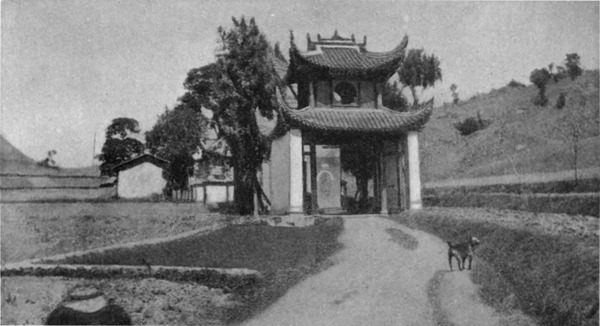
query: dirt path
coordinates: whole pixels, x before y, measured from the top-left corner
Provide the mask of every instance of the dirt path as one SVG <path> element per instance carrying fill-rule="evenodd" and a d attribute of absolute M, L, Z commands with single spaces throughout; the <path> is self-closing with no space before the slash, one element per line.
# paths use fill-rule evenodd
<path fill-rule="evenodd" d="M 262 313 L 246 323 L 246 325 L 500 325 L 500 317 L 490 308 L 481 303 L 476 294 L 477 288 L 470 280 L 468 272 L 449 271 L 447 260 L 447 245 L 440 239 L 430 234 L 403 226 L 384 218 L 373 216 L 345 217 L 345 232 L 339 237 L 345 248 L 334 257 L 336 264 L 328 270 L 307 279 L 293 288 L 277 302 Z"/>

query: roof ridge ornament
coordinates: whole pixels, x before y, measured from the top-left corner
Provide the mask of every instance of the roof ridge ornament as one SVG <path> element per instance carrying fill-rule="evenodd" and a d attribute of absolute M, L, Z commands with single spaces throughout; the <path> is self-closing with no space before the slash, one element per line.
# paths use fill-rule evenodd
<path fill-rule="evenodd" d="M 293 30 L 290 29 L 289 32 L 290 30 L 290 46 L 294 48 L 296 48 L 296 46 L 294 42 L 294 39 Z"/>

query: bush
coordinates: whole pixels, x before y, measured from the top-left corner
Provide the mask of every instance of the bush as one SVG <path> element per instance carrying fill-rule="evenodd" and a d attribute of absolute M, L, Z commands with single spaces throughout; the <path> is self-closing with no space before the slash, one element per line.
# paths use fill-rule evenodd
<path fill-rule="evenodd" d="M 536 69 L 532 71 L 530 77 L 530 81 L 537 86 L 539 90 L 539 94 L 534 98 L 533 103 L 540 106 L 547 106 L 548 100 L 545 95 L 546 86 L 552 78 L 552 76 L 549 71 L 545 68 L 541 69 Z"/>
<path fill-rule="evenodd" d="M 467 118 L 461 122 L 454 123 L 455 128 L 459 131 L 461 135 L 466 136 L 471 134 L 479 130 L 485 129 L 491 122 L 490 120 L 486 120 L 481 118 L 480 114 L 478 113 L 477 117 L 471 117 Z"/>
<path fill-rule="evenodd" d="M 524 84 L 517 81 L 513 79 L 514 80 L 511 80 L 508 84 L 509 87 L 518 88 L 527 87 Z"/>
<path fill-rule="evenodd" d="M 558 98 L 556 103 L 556 107 L 557 109 L 561 109 L 565 106 L 566 100 L 566 98 L 565 93 L 563 93 L 561 92 Z"/>
<path fill-rule="evenodd" d="M 582 74 L 583 70 L 580 66 L 580 56 L 576 53 L 572 53 L 570 54 L 566 54 L 565 65 L 567 69 L 568 74 L 571 79 L 574 80 L 579 76 Z"/>
<path fill-rule="evenodd" d="M 542 93 L 541 92 L 533 99 L 532 103 L 537 106 L 541 106 L 543 107 L 547 105 L 549 101 L 547 97 Z"/>

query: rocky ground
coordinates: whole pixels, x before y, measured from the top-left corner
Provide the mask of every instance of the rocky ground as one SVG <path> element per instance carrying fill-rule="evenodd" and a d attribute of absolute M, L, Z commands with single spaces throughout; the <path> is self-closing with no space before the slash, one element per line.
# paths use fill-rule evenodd
<path fill-rule="evenodd" d="M 114 303 L 122 307 L 129 313 L 133 324 L 156 325 L 199 325 L 222 325 L 227 313 L 228 308 L 235 306 L 236 302 L 230 294 L 225 294 L 221 289 L 210 289 L 204 286 L 190 283 L 177 283 L 163 280 L 151 279 L 141 279 L 131 280 L 127 279 L 95 280 L 72 279 L 57 277 L 38 278 L 34 277 L 4 277 L 2 281 L 2 313 L 1 320 L 2 324 L 32 324 L 37 325 L 44 324 L 47 316 L 67 294 L 70 289 L 82 284 L 93 284 L 110 298 L 114 299 Z"/>

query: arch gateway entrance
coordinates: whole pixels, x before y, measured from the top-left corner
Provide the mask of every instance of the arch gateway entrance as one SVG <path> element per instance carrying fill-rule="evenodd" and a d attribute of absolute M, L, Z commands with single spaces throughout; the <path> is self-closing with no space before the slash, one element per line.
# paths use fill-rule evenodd
<path fill-rule="evenodd" d="M 397 112 L 384 107 L 382 101 L 383 86 L 396 71 L 404 58 L 408 40 L 406 36 L 392 51 L 382 53 L 366 51 L 366 36 L 361 43 L 357 43 L 354 37 L 346 38 L 339 36 L 336 31 L 331 38 L 322 38 L 319 34 L 315 42 L 307 35 L 307 52 L 300 52 L 291 36 L 290 59 L 289 63 L 281 56 L 275 56 L 273 60 L 276 71 L 288 87 L 284 91 L 278 92 L 278 99 L 283 116 L 289 126 L 284 135 L 273 142 L 270 162 L 264 164 L 261 182 L 264 193 L 271 201 L 271 212 L 275 214 L 311 214 L 327 212 L 340 212 L 343 208 L 343 196 L 341 149 L 349 145 L 365 144 L 365 150 L 372 150 L 372 179 L 371 186 L 375 210 L 383 214 L 422 208 L 419 164 L 418 133 L 429 119 L 433 109 L 433 99 L 407 112 Z"/>

